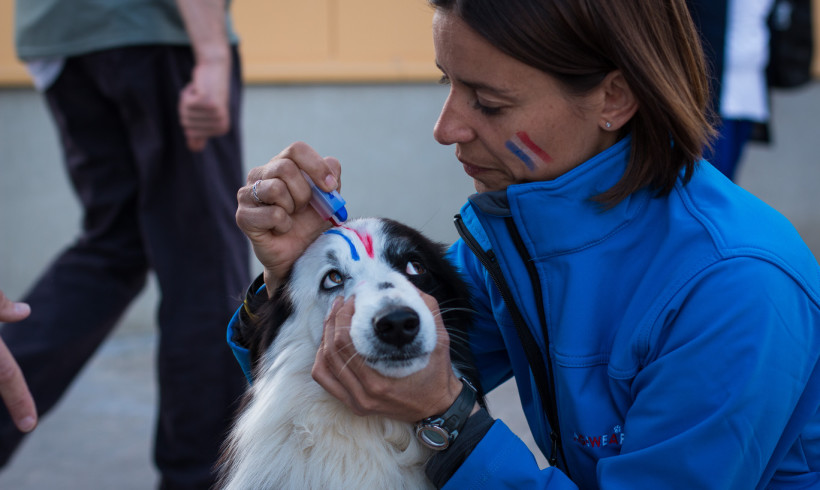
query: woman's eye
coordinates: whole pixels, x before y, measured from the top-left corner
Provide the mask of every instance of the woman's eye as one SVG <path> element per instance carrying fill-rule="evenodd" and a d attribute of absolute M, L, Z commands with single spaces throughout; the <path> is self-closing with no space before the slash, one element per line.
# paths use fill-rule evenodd
<path fill-rule="evenodd" d="M 483 105 L 477 98 L 473 103 L 473 108 L 480 111 L 483 115 L 491 116 L 499 114 L 501 111 L 501 107 L 494 107 Z"/>
<path fill-rule="evenodd" d="M 344 283 L 344 278 L 340 272 L 336 270 L 330 270 L 324 277 L 321 284 L 321 288 L 325 290 L 329 290 L 334 289 L 340 286 Z"/>
<path fill-rule="evenodd" d="M 497 115 L 501 112 L 502 108 L 489 106 L 483 104 L 476 98 L 472 104 L 473 109 L 478 110 L 484 115 L 489 116 Z M 438 84 L 443 85 L 450 85 L 451 81 L 449 77 L 443 74 L 438 81 Z"/>
<path fill-rule="evenodd" d="M 406 274 L 412 276 L 416 275 L 420 275 L 426 273 L 426 269 L 420 262 L 416 261 L 409 261 L 406 266 Z"/>

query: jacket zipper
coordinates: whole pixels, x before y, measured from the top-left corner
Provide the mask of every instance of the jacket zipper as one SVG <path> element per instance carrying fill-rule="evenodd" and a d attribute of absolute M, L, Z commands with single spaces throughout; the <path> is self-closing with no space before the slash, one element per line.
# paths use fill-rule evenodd
<path fill-rule="evenodd" d="M 459 235 L 485 268 L 496 286 L 511 316 L 528 359 L 531 370 L 544 372 L 547 376 L 547 393 L 537 386 L 542 404 L 545 408 L 550 427 L 551 453 L 548 463 L 552 466 L 558 467 L 559 456 L 566 463 L 560 431 L 554 380 L 549 351 L 549 340 L 546 324 L 546 317 L 543 303 L 540 299 L 541 285 L 534 267 L 511 218 L 507 218 L 505 222 L 518 251 L 525 263 L 536 295 L 536 302 L 544 336 L 546 362 L 537 347 L 535 340 L 514 300 L 511 290 L 503 276 L 502 270 L 492 250 L 484 251 L 476 241 L 462 221 L 461 215 L 455 215 L 455 224 Z M 569 478 L 569 470 L 564 463 L 564 470 Z"/>

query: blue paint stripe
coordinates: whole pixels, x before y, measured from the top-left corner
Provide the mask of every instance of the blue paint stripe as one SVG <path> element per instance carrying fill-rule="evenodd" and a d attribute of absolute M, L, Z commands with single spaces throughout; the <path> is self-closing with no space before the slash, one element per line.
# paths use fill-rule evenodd
<path fill-rule="evenodd" d="M 354 261 L 358 261 L 360 259 L 354 244 L 346 235 L 339 230 L 331 229 L 326 232 L 326 234 L 335 234 L 340 236 L 348 242 L 351 252 L 352 257 Z"/>
<path fill-rule="evenodd" d="M 520 159 L 521 159 L 530 170 L 534 170 L 534 164 L 531 158 L 521 149 L 511 141 L 508 140 L 505 144 L 508 149 L 513 153 Z"/>

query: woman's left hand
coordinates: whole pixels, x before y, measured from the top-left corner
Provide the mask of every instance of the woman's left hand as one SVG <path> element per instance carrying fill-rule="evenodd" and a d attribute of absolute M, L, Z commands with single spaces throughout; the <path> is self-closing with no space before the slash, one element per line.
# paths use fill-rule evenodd
<path fill-rule="evenodd" d="M 425 368 L 404 378 L 387 377 L 371 368 L 359 358 L 350 336 L 350 325 L 354 310 L 354 297 L 344 301 L 341 297 L 337 298 L 325 323 L 323 337 L 316 358 L 312 373 L 313 378 L 330 393 L 344 403 L 357 415 L 381 415 L 397 420 L 414 422 L 433 415 L 444 413 L 453 403 L 462 389 L 462 384 L 453 372 L 449 351 L 449 337 L 439 314 L 437 301 L 431 296 L 420 293 L 436 319 L 437 345 Z"/>

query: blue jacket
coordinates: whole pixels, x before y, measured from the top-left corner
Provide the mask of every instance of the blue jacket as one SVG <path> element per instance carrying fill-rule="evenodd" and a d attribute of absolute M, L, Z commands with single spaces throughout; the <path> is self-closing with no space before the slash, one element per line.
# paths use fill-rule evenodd
<path fill-rule="evenodd" d="M 472 340 L 484 387 L 489 390 L 515 375 L 527 420 L 538 444 L 548 458 L 556 452 L 558 468 L 539 469 L 528 449 L 501 421 L 496 421 L 444 488 L 525 488 L 688 489 L 817 488 L 820 483 L 820 270 L 816 260 L 786 219 L 702 161 L 688 184 L 678 183 L 669 195 L 658 197 L 649 190 L 637 192 L 608 211 L 589 199 L 617 182 L 625 168 L 631 143 L 628 138 L 553 181 L 510 186 L 505 192 L 472 195 L 457 221 L 462 237 L 449 252 L 474 289 L 478 318 Z M 550 407 L 542 407 L 510 313 L 500 293 L 507 289 L 552 373 Z M 551 446 L 548 410 L 553 410 L 561 444 L 560 452 Z M 501 277 L 492 277 L 486 266 L 497 269 Z"/>

